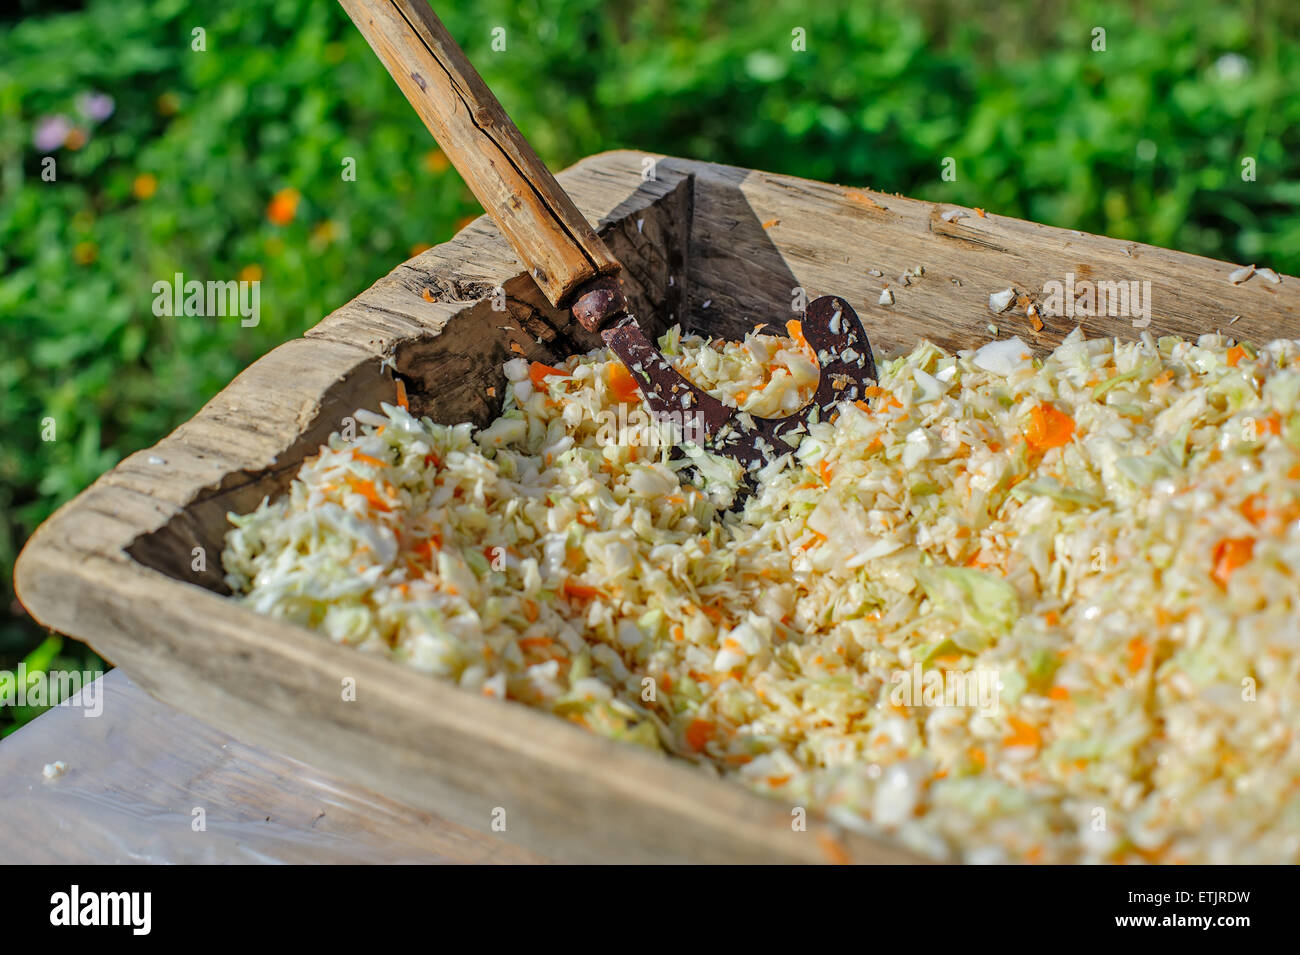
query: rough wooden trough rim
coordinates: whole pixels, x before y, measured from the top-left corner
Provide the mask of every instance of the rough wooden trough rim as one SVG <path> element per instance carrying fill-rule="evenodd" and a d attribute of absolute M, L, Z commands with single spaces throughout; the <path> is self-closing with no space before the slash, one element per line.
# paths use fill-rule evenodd
<path fill-rule="evenodd" d="M 505 837 L 559 861 L 914 861 L 891 841 L 838 830 L 813 814 L 805 832 L 792 828 L 791 808 L 699 768 L 604 739 L 525 705 L 495 702 L 247 610 L 221 596 L 213 531 L 227 510 L 247 507 L 286 484 L 299 462 L 354 410 L 392 399 L 391 367 L 410 384 L 417 410 L 441 420 L 485 420 L 493 411 L 487 392 L 514 342 L 531 358 L 547 361 L 599 344 L 547 304 L 491 224 L 481 218 L 450 241 L 405 263 L 309 331 L 259 359 L 189 421 L 155 446 L 129 457 L 40 526 L 19 557 L 14 584 L 25 607 L 43 624 L 85 640 L 156 697 L 251 743 L 271 748 L 472 828 L 489 831 L 497 809 L 506 809 Z M 1300 296 L 1296 280 L 1231 287 L 1229 263 L 992 215 L 947 220 L 944 205 L 718 165 L 624 151 L 589 156 L 559 178 L 626 267 L 628 288 L 640 315 L 660 326 L 676 320 L 732 338 L 762 321 L 784 322 L 795 290 L 844 295 L 859 312 L 878 352 L 893 352 L 924 335 L 951 349 L 988 340 L 988 293 L 1010 286 L 1031 293 L 1064 273 L 1152 281 L 1157 311 L 1149 332 L 1192 336 L 1224 327 L 1247 341 L 1300 336 Z M 1035 333 L 1020 309 L 997 320 L 1040 350 L 1053 346 L 1077 321 L 1051 318 Z M 1089 335 L 1137 336 L 1129 323 L 1106 317 L 1081 321 Z M 505 289 L 508 311 L 493 311 L 487 297 L 496 285 Z M 919 264 L 926 277 L 903 287 L 892 278 Z M 892 307 L 877 305 L 884 282 L 897 292 Z M 356 685 L 356 701 L 342 701 L 344 679 Z"/>

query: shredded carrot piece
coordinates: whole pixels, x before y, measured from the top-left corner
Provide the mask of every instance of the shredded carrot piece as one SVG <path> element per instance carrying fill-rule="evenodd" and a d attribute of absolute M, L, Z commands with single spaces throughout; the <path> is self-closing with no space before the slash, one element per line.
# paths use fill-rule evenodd
<path fill-rule="evenodd" d="M 1042 451 L 1068 444 L 1072 438 L 1075 428 L 1074 419 L 1050 404 L 1045 403 L 1037 406 L 1031 411 L 1031 420 L 1025 435 L 1027 441 L 1033 448 Z"/>
<path fill-rule="evenodd" d="M 392 509 L 378 493 L 372 481 L 358 479 L 350 475 L 346 477 L 346 482 L 353 491 L 364 496 L 373 508 L 387 512 Z"/>
<path fill-rule="evenodd" d="M 819 465 L 819 475 L 824 483 L 830 485 L 833 472 L 827 460 L 823 459 Z"/>
<path fill-rule="evenodd" d="M 1242 358 L 1247 357 L 1247 352 L 1242 346 L 1238 345 L 1230 349 L 1227 353 L 1227 362 L 1230 367 L 1236 367 Z"/>
<path fill-rule="evenodd" d="M 1300 480 L 1300 463 L 1297 463 L 1290 468 L 1287 473 L 1287 478 L 1294 480 Z"/>
<path fill-rule="evenodd" d="M 816 837 L 821 849 L 830 863 L 836 865 L 850 865 L 852 860 L 849 854 L 836 838 L 826 831 L 818 830 Z"/>
<path fill-rule="evenodd" d="M 1273 411 L 1263 422 L 1265 432 L 1274 435 L 1281 435 L 1281 418 L 1277 411 Z"/>
<path fill-rule="evenodd" d="M 1059 613 L 1054 610 L 1049 610 L 1044 615 L 1045 622 L 1050 626 L 1058 626 L 1060 621 Z"/>
<path fill-rule="evenodd" d="M 539 616 L 539 608 L 535 601 L 528 598 L 524 598 L 523 603 L 523 609 L 525 617 L 529 622 L 536 622 Z"/>
<path fill-rule="evenodd" d="M 1037 748 L 1041 742 L 1040 734 L 1036 727 L 1029 723 L 1014 717 L 1009 717 L 1008 720 L 1014 731 L 1003 739 L 1003 745 L 1010 747 L 1025 746 Z"/>
<path fill-rule="evenodd" d="M 547 365 L 543 363 L 534 361 L 530 366 L 530 377 L 535 388 L 540 389 L 545 389 L 545 378 L 551 376 L 557 376 L 568 377 L 568 373 L 564 370 Z"/>
<path fill-rule="evenodd" d="M 1258 524 L 1268 516 L 1267 497 L 1261 493 L 1255 493 L 1246 498 L 1240 505 L 1240 511 L 1250 522 Z"/>
<path fill-rule="evenodd" d="M 588 601 L 600 595 L 600 591 L 596 588 L 579 582 L 569 577 L 563 584 L 563 592 L 567 598 L 585 601 Z"/>
<path fill-rule="evenodd" d="M 1131 674 L 1136 674 L 1142 669 L 1150 650 L 1149 645 L 1139 637 L 1134 637 L 1129 641 L 1128 646 L 1129 657 L 1128 662 L 1128 669 Z"/>
<path fill-rule="evenodd" d="M 403 379 L 397 378 L 395 381 L 397 401 L 398 405 L 405 410 L 409 410 L 409 404 L 405 385 Z"/>
<path fill-rule="evenodd" d="M 1069 690 L 1062 686 L 1054 685 L 1050 690 L 1048 695 L 1050 699 L 1058 701 L 1068 701 L 1070 698 Z"/>
<path fill-rule="evenodd" d="M 802 325 L 800 321 L 796 320 L 791 320 L 786 322 L 786 328 L 790 337 L 802 351 L 811 353 L 813 350 L 811 346 L 807 341 L 802 332 Z"/>
<path fill-rule="evenodd" d="M 385 467 L 385 462 L 372 456 L 367 455 L 356 449 L 353 449 L 352 456 L 354 460 L 372 465 L 376 467 Z"/>
<path fill-rule="evenodd" d="M 685 732 L 686 742 L 694 752 L 701 752 L 716 732 L 716 727 L 711 721 L 697 718 L 690 723 Z"/>
<path fill-rule="evenodd" d="M 415 554 L 427 560 L 432 560 L 434 550 L 442 549 L 442 538 L 440 534 L 435 532 L 431 537 L 420 542 L 414 549 Z"/>
<path fill-rule="evenodd" d="M 827 536 L 816 531 L 810 529 L 810 532 L 813 536 L 813 540 L 809 541 L 802 545 L 801 549 L 808 550 L 827 540 Z"/>
<path fill-rule="evenodd" d="M 973 747 L 968 750 L 967 754 L 970 759 L 980 771 L 984 769 L 987 762 L 985 754 L 982 748 L 977 747 Z"/>
<path fill-rule="evenodd" d="M 1214 566 L 1211 575 L 1221 586 L 1226 587 L 1233 573 L 1252 558 L 1255 541 L 1253 537 L 1223 539 L 1215 546 L 1213 554 Z"/>
<path fill-rule="evenodd" d="M 518 643 L 521 649 L 530 649 L 537 648 L 541 649 L 548 648 L 553 645 L 555 641 L 551 637 L 543 636 L 538 636 L 520 639 Z"/>
<path fill-rule="evenodd" d="M 617 400 L 621 403 L 634 403 L 640 400 L 641 392 L 635 379 L 621 361 L 611 361 L 608 366 L 608 381 L 612 392 Z"/>

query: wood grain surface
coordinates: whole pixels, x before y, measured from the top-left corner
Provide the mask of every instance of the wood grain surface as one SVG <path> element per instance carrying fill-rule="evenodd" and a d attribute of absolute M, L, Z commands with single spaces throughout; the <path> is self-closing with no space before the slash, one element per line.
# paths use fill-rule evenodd
<path fill-rule="evenodd" d="M 104 675 L 92 689 L 93 698 L 81 693 L 22 728 L 0 746 L 0 864 L 100 864 L 363 863 L 367 864 L 534 863 L 546 861 L 496 835 L 476 832 L 399 803 L 287 757 L 247 745 L 151 698 L 119 669 Z M 62 774 L 47 779 L 42 770 L 57 761 L 65 766 Z"/>

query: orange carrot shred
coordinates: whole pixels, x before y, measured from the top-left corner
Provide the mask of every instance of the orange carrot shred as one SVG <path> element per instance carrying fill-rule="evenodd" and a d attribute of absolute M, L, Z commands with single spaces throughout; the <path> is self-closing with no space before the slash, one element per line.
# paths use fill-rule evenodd
<path fill-rule="evenodd" d="M 1075 423 L 1072 417 L 1049 404 L 1045 403 L 1037 406 L 1031 411 L 1031 420 L 1024 436 L 1031 447 L 1043 451 L 1068 444 L 1072 438 L 1075 428 Z"/>
<path fill-rule="evenodd" d="M 803 335 L 801 322 L 797 320 L 789 320 L 786 324 L 787 331 L 791 339 L 793 339 L 800 349 L 809 352 L 813 350 Z"/>
<path fill-rule="evenodd" d="M 1128 669 L 1131 674 L 1136 674 L 1142 669 L 1150 650 L 1149 645 L 1139 637 L 1133 637 L 1128 644 L 1129 657 L 1128 662 Z"/>
<path fill-rule="evenodd" d="M 849 865 L 852 861 L 851 857 L 842 844 L 832 835 L 824 831 L 819 830 L 817 834 L 817 840 L 822 851 L 830 863 L 836 865 Z"/>
<path fill-rule="evenodd" d="M 1244 499 L 1240 506 L 1241 513 L 1250 521 L 1257 524 L 1268 516 L 1267 497 L 1261 493 L 1255 493 Z"/>
<path fill-rule="evenodd" d="M 685 732 L 686 742 L 694 752 L 701 752 L 715 733 L 716 729 L 715 725 L 707 720 L 697 718 L 690 723 Z"/>
<path fill-rule="evenodd" d="M 563 583 L 563 592 L 567 598 L 588 601 L 600 595 L 600 591 L 596 588 L 592 586 L 583 584 L 570 578 Z"/>
<path fill-rule="evenodd" d="M 392 509 L 376 491 L 373 482 L 355 478 L 350 475 L 346 477 L 346 482 L 353 491 L 364 496 L 373 508 L 387 512 Z"/>
<path fill-rule="evenodd" d="M 1213 558 L 1214 565 L 1211 575 L 1220 585 L 1226 588 L 1228 582 L 1235 570 L 1247 563 L 1252 558 L 1255 541 L 1253 537 L 1223 539 L 1214 547 Z"/>
<path fill-rule="evenodd" d="M 620 403 L 634 403 L 640 401 L 641 393 L 639 387 L 635 379 L 621 361 L 613 361 L 608 364 L 608 380 L 612 393 Z"/>
<path fill-rule="evenodd" d="M 535 361 L 531 363 L 529 371 L 532 382 L 535 388 L 540 389 L 545 388 L 545 378 L 552 376 L 557 376 L 568 377 L 568 373 L 564 370 L 547 365 L 543 363 Z"/>
<path fill-rule="evenodd" d="M 1014 731 L 1003 739 L 1003 745 L 1010 747 L 1027 746 L 1037 748 L 1041 742 L 1041 738 L 1039 732 L 1035 726 L 1027 722 L 1014 717 L 1009 717 L 1008 720 Z"/>

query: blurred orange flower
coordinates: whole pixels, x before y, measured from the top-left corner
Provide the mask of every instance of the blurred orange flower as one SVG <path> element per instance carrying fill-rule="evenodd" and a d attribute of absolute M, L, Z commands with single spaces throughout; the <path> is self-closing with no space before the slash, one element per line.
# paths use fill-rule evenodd
<path fill-rule="evenodd" d="M 139 199 L 144 200 L 153 196 L 157 189 L 157 179 L 152 173 L 141 173 L 134 178 L 132 185 L 132 191 L 134 196 Z"/>
<path fill-rule="evenodd" d="M 240 271 L 238 276 L 240 281 L 251 282 L 260 281 L 263 275 L 263 271 L 260 265 L 256 264 L 250 264 L 243 267 Z"/>
<path fill-rule="evenodd" d="M 272 198 L 267 207 L 267 218 L 276 225 L 288 225 L 294 220 L 301 196 L 297 189 L 285 188 L 276 193 Z"/>
<path fill-rule="evenodd" d="M 96 243 L 88 241 L 81 241 L 75 246 L 73 252 L 75 261 L 81 265 L 88 265 L 93 263 L 97 259 L 98 251 Z"/>
<path fill-rule="evenodd" d="M 433 247 L 426 243 L 416 243 L 411 248 L 409 254 L 414 257 Z"/>
<path fill-rule="evenodd" d="M 426 170 L 432 173 L 439 173 L 448 169 L 450 164 L 444 153 L 439 149 L 435 148 L 426 153 L 423 159 L 423 164 Z"/>
<path fill-rule="evenodd" d="M 312 230 L 311 237 L 313 241 L 319 244 L 327 244 L 337 239 L 340 234 L 339 226 L 334 221 L 326 219 L 322 221 L 314 226 Z"/>

